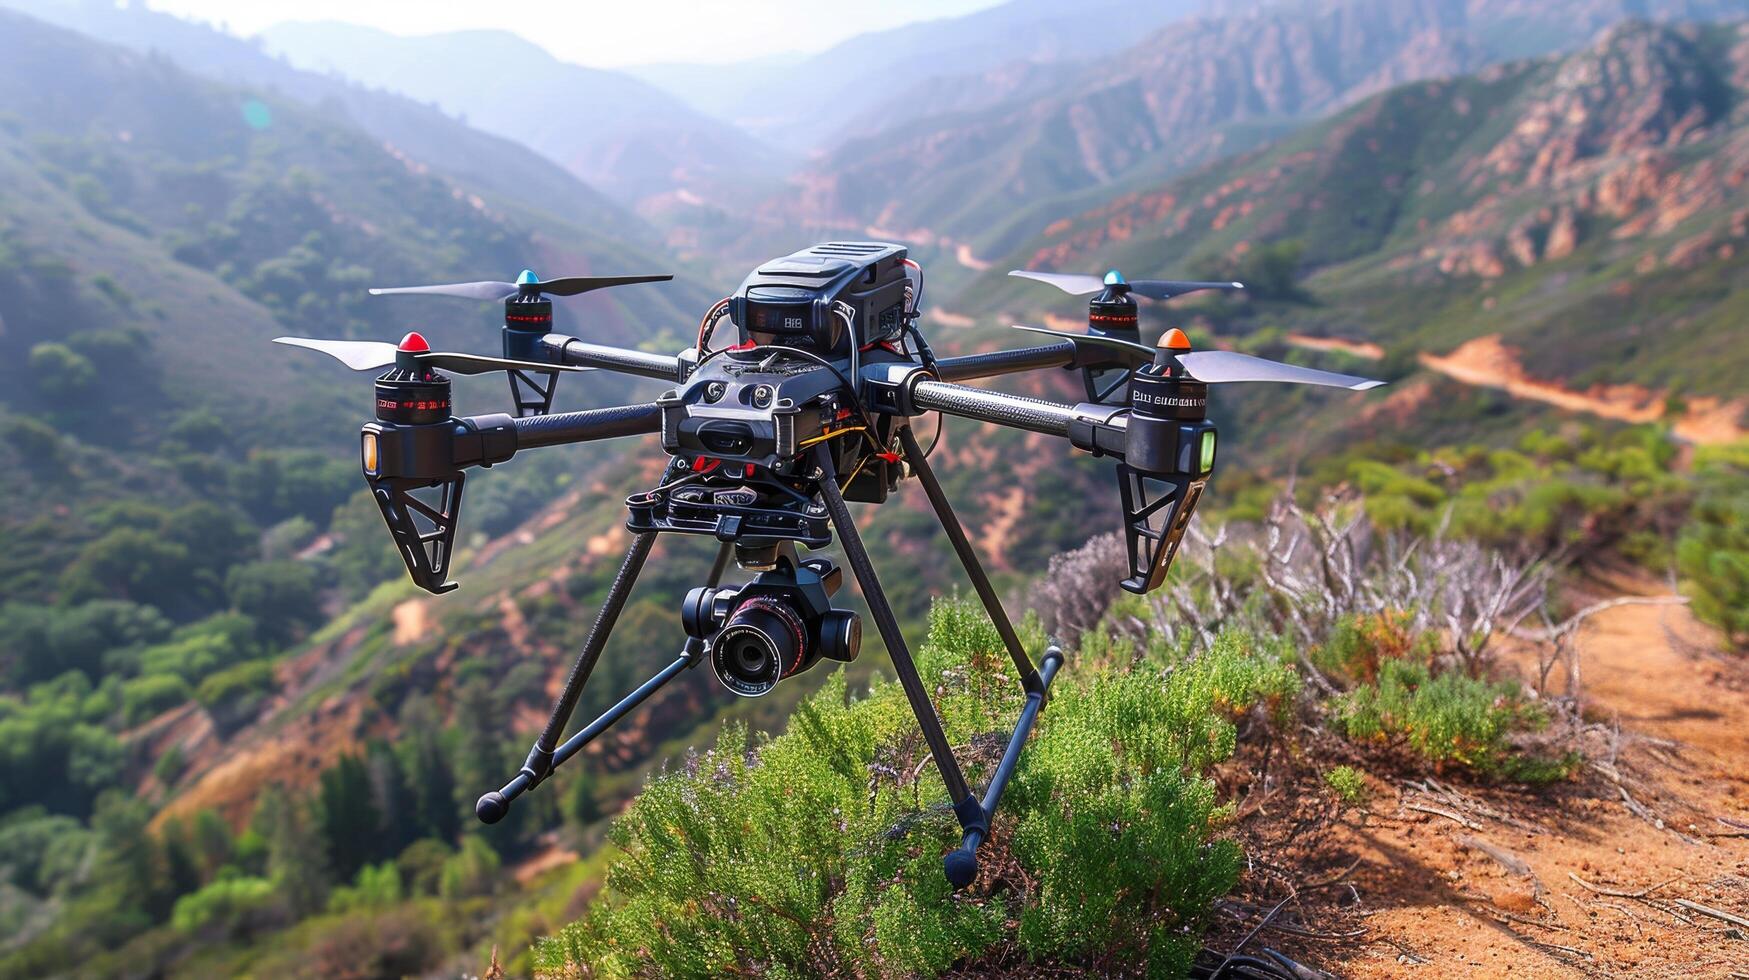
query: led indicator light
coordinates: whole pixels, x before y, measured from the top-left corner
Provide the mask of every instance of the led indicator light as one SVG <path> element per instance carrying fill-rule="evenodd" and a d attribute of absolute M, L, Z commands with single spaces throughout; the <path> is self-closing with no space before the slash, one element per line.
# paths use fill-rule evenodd
<path fill-rule="evenodd" d="M 378 444 L 377 435 L 372 432 L 364 432 L 362 442 L 362 462 L 364 472 L 368 475 L 375 476 L 378 471 Z"/>
<path fill-rule="evenodd" d="M 1212 471 L 1216 452 L 1216 431 L 1211 429 L 1204 431 L 1201 438 L 1200 449 L 1200 466 L 1201 474 L 1206 475 Z"/>

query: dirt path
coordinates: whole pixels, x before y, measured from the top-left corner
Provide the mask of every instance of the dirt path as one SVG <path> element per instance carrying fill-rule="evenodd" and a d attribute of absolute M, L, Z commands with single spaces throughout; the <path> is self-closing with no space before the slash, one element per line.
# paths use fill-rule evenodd
<path fill-rule="evenodd" d="M 1490 335 L 1467 342 L 1446 355 L 1423 353 L 1418 357 L 1422 366 L 1465 384 L 1502 390 L 1517 398 L 1545 403 L 1564 409 L 1631 423 L 1651 423 L 1665 418 L 1667 393 L 1635 385 L 1600 385 L 1584 391 L 1572 390 L 1556 382 L 1532 378 L 1521 365 L 1516 351 L 1504 344 L 1499 335 Z M 1749 438 L 1749 430 L 1742 423 L 1749 399 L 1689 398 L 1684 413 L 1672 425 L 1676 436 L 1699 445 L 1721 444 Z M 1387 353 L 1379 344 L 1289 332 L 1284 338 L 1291 346 L 1322 351 L 1336 351 L 1377 362 Z"/>
<path fill-rule="evenodd" d="M 1655 422 L 1665 417 L 1666 393 L 1635 385 L 1599 385 L 1585 391 L 1574 391 L 1555 382 L 1531 378 L 1520 363 L 1516 352 L 1503 343 L 1499 335 L 1490 335 L 1467 342 L 1446 355 L 1420 354 L 1421 365 L 1464 383 L 1503 390 L 1517 398 L 1538 401 L 1565 409 L 1632 423 Z M 1749 431 L 1740 424 L 1749 402 L 1704 397 L 1690 399 L 1682 416 L 1675 421 L 1674 430 L 1677 436 L 1702 445 L 1725 443 L 1749 437 Z"/>
<path fill-rule="evenodd" d="M 1334 933 L 1364 929 L 1364 936 L 1324 940 L 1278 936 L 1272 940 L 1341 975 L 1364 978 L 1405 976 L 1698 978 L 1749 975 L 1749 931 L 1676 903 L 1685 900 L 1738 916 L 1749 916 L 1749 806 L 1749 662 L 1714 653 L 1719 638 L 1680 606 L 1632 606 L 1605 610 L 1580 629 L 1581 683 L 1591 720 L 1615 723 L 1627 734 L 1616 757 L 1573 783 L 1534 793 L 1437 781 L 1423 790 L 1386 787 L 1365 818 L 1350 816 L 1318 849 L 1325 864 L 1358 861 L 1326 908 Z M 1514 661 L 1534 680 L 1533 655 L 1521 652 Z"/>
<path fill-rule="evenodd" d="M 991 267 L 992 263 L 977 257 L 974 253 L 971 245 L 964 243 L 958 243 L 955 248 L 955 257 L 957 262 L 966 268 L 975 271 L 985 271 Z"/>
<path fill-rule="evenodd" d="M 427 600 L 417 598 L 404 601 L 393 607 L 391 615 L 394 625 L 394 644 L 404 645 L 416 642 L 428 632 L 431 626 L 431 619 L 429 605 Z"/>
<path fill-rule="evenodd" d="M 1385 354 L 1384 348 L 1376 343 L 1327 337 L 1320 337 L 1297 333 L 1287 333 L 1284 339 L 1291 345 L 1303 348 L 1324 351 L 1337 351 L 1368 360 L 1376 361 L 1382 359 Z"/>

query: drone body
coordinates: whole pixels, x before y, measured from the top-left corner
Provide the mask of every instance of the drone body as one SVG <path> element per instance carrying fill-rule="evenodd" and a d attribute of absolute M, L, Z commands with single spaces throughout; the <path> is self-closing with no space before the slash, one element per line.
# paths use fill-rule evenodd
<path fill-rule="evenodd" d="M 822 660 L 853 661 L 860 651 L 861 618 L 830 604 L 845 575 L 828 559 L 800 554 L 838 540 L 949 792 L 962 828 L 962 844 L 943 859 L 948 878 L 961 888 L 975 877 L 977 850 L 1064 657 L 1053 644 L 1037 666 L 1026 653 L 912 430 L 914 419 L 934 412 L 1060 437 L 1091 455 L 1114 458 L 1130 568 L 1120 586 L 1138 594 L 1159 588 L 1216 463 L 1216 428 L 1206 417 L 1208 383 L 1260 379 L 1363 389 L 1379 383 L 1220 351 L 1193 352 L 1181 331 L 1171 329 L 1154 348 L 1142 345 L 1134 293 L 1161 300 L 1196 290 L 1243 288 L 1238 285 L 1016 272 L 1091 299 L 1088 334 L 1060 334 L 1048 345 L 937 359 L 918 326 L 923 274 L 902 246 L 865 241 L 822 244 L 766 263 L 704 316 L 695 347 L 671 356 L 594 344 L 552 333 L 551 296 L 670 277 L 536 278 L 382 290 L 504 301 L 503 358 L 432 352 L 417 333 L 391 345 L 281 338 L 281 342 L 326 351 L 357 371 L 389 367 L 376 381 L 376 416 L 360 433 L 363 473 L 414 582 L 435 594 L 455 589 L 448 576 L 467 468 L 495 465 L 531 448 L 657 433 L 670 461 L 659 484 L 626 499 L 631 543 L 550 718 L 520 771 L 504 787 L 481 796 L 476 815 L 491 824 L 521 795 L 674 677 L 706 661 L 728 691 L 757 697 Z M 982 800 L 968 788 L 846 503 L 883 503 L 909 475 L 920 483 L 1018 670 L 1026 702 Z M 564 742 L 568 719 L 659 534 L 706 536 L 719 545 L 708 581 L 682 601 L 685 640 L 677 659 Z M 648 403 L 550 415 L 558 374 L 598 368 L 667 382 L 671 386 Z M 1072 405 L 1006 394 L 957 382 L 1048 368 L 1079 370 L 1088 400 Z M 445 370 L 457 373 L 508 372 L 516 414 L 455 417 Z M 739 587 L 718 584 L 730 560 L 757 576 Z M 711 346 L 724 319 L 736 330 L 734 342 Z"/>

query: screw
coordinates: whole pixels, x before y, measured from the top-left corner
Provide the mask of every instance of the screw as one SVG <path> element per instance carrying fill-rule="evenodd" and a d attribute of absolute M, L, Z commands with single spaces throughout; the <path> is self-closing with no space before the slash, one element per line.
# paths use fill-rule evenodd
<path fill-rule="evenodd" d="M 726 389 L 726 385 L 720 381 L 714 381 L 707 384 L 705 390 L 705 398 L 707 402 L 715 402 L 721 399 L 725 393 Z"/>
<path fill-rule="evenodd" d="M 753 392 L 752 399 L 754 406 L 762 408 L 767 407 L 771 404 L 774 393 L 772 388 L 767 385 L 758 385 Z"/>

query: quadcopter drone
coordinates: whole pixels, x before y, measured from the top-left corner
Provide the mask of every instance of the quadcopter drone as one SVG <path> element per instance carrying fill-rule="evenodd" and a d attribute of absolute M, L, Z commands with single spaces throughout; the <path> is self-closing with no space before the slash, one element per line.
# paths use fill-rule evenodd
<path fill-rule="evenodd" d="M 436 352 L 415 332 L 398 344 L 278 338 L 331 355 L 356 371 L 388 369 L 376 378 L 375 418 L 361 428 L 362 472 L 414 583 L 437 595 L 458 587 L 448 578 L 467 469 L 493 466 L 529 449 L 656 433 L 670 459 L 659 484 L 626 498 L 632 540 L 553 710 L 518 774 L 476 804 L 478 819 L 495 824 L 515 800 L 678 675 L 707 661 L 724 688 L 754 698 L 824 660 L 852 662 L 861 646 L 861 617 L 831 604 L 845 576 L 830 559 L 802 555 L 838 539 L 953 803 L 963 841 L 943 858 L 946 876 L 956 889 L 973 881 L 981 842 L 1064 658 L 1054 643 L 1035 666 L 1020 641 L 912 429 L 916 420 L 933 412 L 1063 438 L 1076 449 L 1115 461 L 1129 569 L 1120 587 L 1141 594 L 1160 587 L 1217 462 L 1217 429 L 1206 417 L 1208 384 L 1263 380 L 1364 390 L 1382 383 L 1218 350 L 1193 351 L 1182 330 L 1168 329 L 1153 347 L 1141 344 L 1136 296 L 1166 300 L 1198 290 L 1242 290 L 1241 283 L 1145 280 L 1021 271 L 1010 273 L 1091 297 L 1086 335 L 1020 327 L 1052 338 L 1041 346 L 937 358 L 918 326 L 923 271 L 898 244 L 835 241 L 766 262 L 704 315 L 694 346 L 671 356 L 601 345 L 552 332 L 552 298 L 672 276 L 573 277 L 543 281 L 527 270 L 516 280 L 372 290 L 503 301 L 502 357 Z M 883 503 L 907 476 L 916 477 L 1017 669 L 1026 702 L 981 800 L 962 773 L 847 504 Z M 705 535 L 719 544 L 707 582 L 682 600 L 684 643 L 679 657 L 563 742 L 571 715 L 658 534 Z M 650 403 L 551 414 L 558 375 L 592 368 L 659 380 L 669 386 Z M 987 390 L 962 383 L 1042 368 L 1079 371 L 1087 400 L 1067 404 Z M 516 414 L 456 416 L 446 373 L 507 372 Z M 720 584 L 731 558 L 753 578 L 741 585 Z M 713 347 L 724 319 L 735 332 Z"/>

